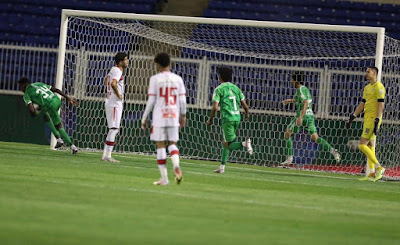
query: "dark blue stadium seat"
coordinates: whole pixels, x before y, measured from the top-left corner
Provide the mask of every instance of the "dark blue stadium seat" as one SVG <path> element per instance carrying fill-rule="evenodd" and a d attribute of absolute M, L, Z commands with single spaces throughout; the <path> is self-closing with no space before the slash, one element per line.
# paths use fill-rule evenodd
<path fill-rule="evenodd" d="M 112 2 L 101 0 L 71 0 L 67 1 L 61 0 L 38 0 L 34 1 L 28 0 L 2 0 L 0 4 L 2 11 L 0 15 L 0 22 L 10 25 L 15 25 L 19 28 L 8 28 L 3 24 L 0 25 L 0 29 L 7 32 L 0 35 L 2 41 L 8 42 L 13 41 L 18 42 L 37 43 L 58 45 L 59 28 L 61 19 L 60 15 L 63 8 L 70 9 L 77 9 L 103 11 L 123 12 L 134 13 L 155 13 L 158 3 L 162 0 L 116 0 Z"/>
<path fill-rule="evenodd" d="M 305 23 L 317 23 L 347 25 L 382 26 L 389 30 L 388 33 L 394 37 L 400 36 L 400 28 L 396 28 L 400 20 L 400 5 L 371 3 L 365 3 L 348 1 L 330 0 L 306 0 L 298 1 L 276 0 L 270 0 L 267 2 L 263 0 L 233 1 L 235 0 L 211 0 L 208 8 L 204 11 L 204 16 L 209 17 L 231 18 L 246 19 L 304 22 Z"/>

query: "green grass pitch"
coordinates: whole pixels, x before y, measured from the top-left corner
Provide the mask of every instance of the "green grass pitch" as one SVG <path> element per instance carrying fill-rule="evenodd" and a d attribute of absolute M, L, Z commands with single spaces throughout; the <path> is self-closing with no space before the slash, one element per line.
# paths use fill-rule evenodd
<path fill-rule="evenodd" d="M 101 153 L 80 152 L 72 156 L 69 151 L 52 151 L 46 146 L 0 142 L 0 244 L 217 244 L 400 244 L 400 182 L 379 182 L 375 183 L 358 181 L 359 176 L 301 171 L 235 164 L 228 164 L 224 175 L 213 174 L 213 170 L 220 164 L 215 162 L 180 159 L 185 180 L 179 186 L 174 183 L 170 160 L 168 160 L 170 186 L 153 186 L 152 182 L 160 178 L 155 157 L 127 154 L 113 154 L 121 163 L 107 163 L 100 161 Z"/>

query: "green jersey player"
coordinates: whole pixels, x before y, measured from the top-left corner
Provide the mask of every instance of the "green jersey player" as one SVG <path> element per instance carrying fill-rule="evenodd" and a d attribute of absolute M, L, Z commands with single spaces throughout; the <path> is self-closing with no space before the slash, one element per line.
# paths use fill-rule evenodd
<path fill-rule="evenodd" d="M 251 145 L 251 141 L 248 137 L 244 142 L 236 142 L 236 132 L 239 126 L 241 117 L 239 109 L 241 104 L 245 111 L 246 118 L 249 119 L 249 108 L 245 101 L 242 91 L 235 85 L 230 82 L 232 79 L 232 70 L 227 67 L 219 67 L 217 70 L 221 84 L 215 90 L 213 96 L 213 105 L 209 120 L 206 123 L 208 126 L 212 124 L 214 118 L 219 104 L 220 106 L 221 116 L 223 135 L 222 143 L 223 145 L 221 166 L 213 172 L 223 174 L 230 150 L 236 150 L 245 147 L 250 155 L 254 153 Z"/>
<path fill-rule="evenodd" d="M 296 116 L 287 127 L 285 134 L 286 147 L 286 151 L 287 159 L 280 165 L 287 165 L 292 164 L 293 160 L 293 142 L 291 136 L 296 133 L 303 127 L 311 136 L 311 140 L 321 145 L 332 154 L 337 162 L 340 162 L 341 157 L 337 150 L 332 147 L 327 141 L 320 137 L 318 135 L 315 124 L 315 120 L 312 108 L 312 99 L 311 94 L 308 88 L 301 84 L 304 80 L 304 74 L 301 72 L 297 72 L 291 75 L 291 83 L 296 89 L 296 93 L 293 99 L 288 99 L 281 102 L 285 105 L 291 103 L 295 103 L 296 111 Z"/>
<path fill-rule="evenodd" d="M 72 152 L 74 155 L 78 150 L 76 146 L 72 144 L 72 142 L 65 130 L 62 126 L 60 117 L 58 111 L 61 105 L 61 101 L 55 93 L 59 94 L 66 98 L 73 106 L 76 106 L 78 103 L 74 100 L 58 89 L 42 83 L 30 83 L 28 78 L 24 77 L 19 80 L 18 83 L 21 91 L 24 92 L 24 99 L 25 103 L 28 107 L 31 114 L 34 117 L 39 114 L 39 113 L 32 104 L 38 105 L 41 109 L 41 113 L 43 112 L 45 118 L 52 132 L 57 139 L 57 143 L 56 147 L 61 147 L 64 143 L 68 146 L 71 146 Z M 60 140 L 60 135 L 63 140 L 65 141 Z"/>

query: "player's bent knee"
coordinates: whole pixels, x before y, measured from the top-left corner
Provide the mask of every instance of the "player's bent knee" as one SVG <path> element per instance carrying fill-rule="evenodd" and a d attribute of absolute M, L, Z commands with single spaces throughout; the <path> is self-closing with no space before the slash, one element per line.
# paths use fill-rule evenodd
<path fill-rule="evenodd" d="M 313 142 L 317 142 L 319 137 L 317 134 L 313 134 L 311 135 L 311 139 Z"/>
<path fill-rule="evenodd" d="M 291 137 L 292 133 L 293 132 L 287 131 L 285 133 L 285 137 L 284 135 L 285 139 L 289 139 Z"/>
<path fill-rule="evenodd" d="M 227 143 L 229 142 L 223 141 L 222 143 L 224 147 L 228 149 L 229 151 L 229 144 L 232 142 Z"/>

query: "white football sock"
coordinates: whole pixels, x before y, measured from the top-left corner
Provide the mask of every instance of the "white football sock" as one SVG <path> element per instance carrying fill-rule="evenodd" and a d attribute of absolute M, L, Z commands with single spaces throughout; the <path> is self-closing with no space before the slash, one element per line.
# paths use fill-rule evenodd
<path fill-rule="evenodd" d="M 161 179 L 166 183 L 168 183 L 168 178 L 166 165 L 164 164 L 158 164 L 159 169 L 161 174 Z"/>
<path fill-rule="evenodd" d="M 179 150 L 176 145 L 170 145 L 169 147 L 168 145 L 168 150 L 171 157 L 171 158 L 173 165 L 174 169 L 178 168 L 180 167 L 179 162 Z"/>
<path fill-rule="evenodd" d="M 114 147 L 114 144 L 115 138 L 118 133 L 118 129 L 109 129 L 106 139 L 106 142 L 104 148 L 103 154 L 103 158 L 106 157 L 111 157 L 111 154 Z"/>
<path fill-rule="evenodd" d="M 168 178 L 166 164 L 166 148 L 157 148 L 157 161 L 161 176 L 161 179 L 166 183 L 168 183 Z"/>

